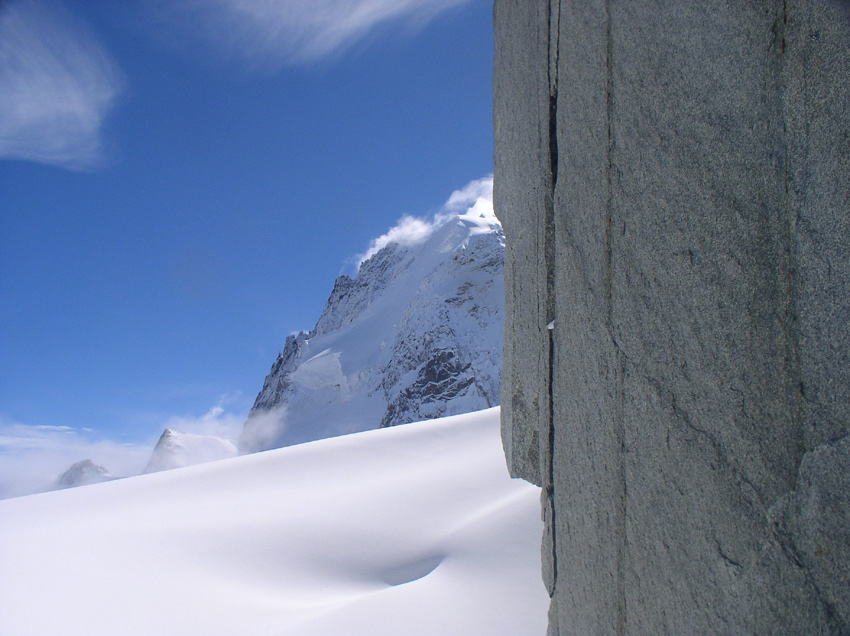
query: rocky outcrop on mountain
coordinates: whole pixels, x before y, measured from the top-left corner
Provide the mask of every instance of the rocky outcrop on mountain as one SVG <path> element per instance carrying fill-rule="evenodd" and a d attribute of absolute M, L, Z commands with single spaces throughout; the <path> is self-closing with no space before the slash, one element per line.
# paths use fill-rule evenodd
<path fill-rule="evenodd" d="M 495 0 L 495 204 L 507 234 L 503 436 L 510 471 L 543 486 L 543 578 L 551 598 L 549 634 L 849 634 L 850 624 L 850 243 L 850 7 L 847 1 L 780 0 L 580 2 Z"/>
<path fill-rule="evenodd" d="M 490 345 L 498 345 L 498 338 L 493 342 L 492 328 L 502 323 L 501 303 L 493 303 L 494 284 L 501 287 L 504 253 L 503 235 L 500 228 L 490 234 L 479 237 L 474 250 L 465 249 L 453 254 L 450 260 L 453 269 L 470 274 L 470 280 L 463 280 L 446 295 L 442 294 L 433 297 L 423 294 L 412 299 L 402 317 L 390 360 L 383 368 L 381 386 L 389 404 L 381 422 L 382 427 L 454 414 L 446 411 L 451 403 L 460 412 L 468 412 L 499 403 L 501 352 L 491 350 Z M 431 276 L 443 276 L 441 268 Z M 431 284 L 426 277 L 425 285 L 428 289 Z"/>
<path fill-rule="evenodd" d="M 311 334 L 313 336 L 329 333 L 345 326 L 357 318 L 405 268 L 398 266 L 405 257 L 405 251 L 400 249 L 398 244 L 390 244 L 360 265 L 357 277 L 353 279 L 347 275 L 341 275 L 335 282 L 334 287 L 324 310 Z"/>
<path fill-rule="evenodd" d="M 109 470 L 103 466 L 96 464 L 90 459 L 87 459 L 74 464 L 58 477 L 55 483 L 55 489 L 61 489 L 70 488 L 104 482 L 114 479 Z"/>
<path fill-rule="evenodd" d="M 169 429 L 165 429 L 158 441 L 143 473 L 149 473 L 179 468 L 236 456 L 238 452 L 235 443 L 229 440 L 213 436 L 193 434 Z"/>
<path fill-rule="evenodd" d="M 500 387 L 504 241 L 500 223 L 492 214 L 458 214 L 433 225 L 428 234 L 413 244 L 389 243 L 361 264 L 357 277 L 338 277 L 324 310 L 313 331 L 290 335 L 264 382 L 238 443 L 244 452 L 298 443 L 331 436 L 473 411 L 499 404 Z"/>

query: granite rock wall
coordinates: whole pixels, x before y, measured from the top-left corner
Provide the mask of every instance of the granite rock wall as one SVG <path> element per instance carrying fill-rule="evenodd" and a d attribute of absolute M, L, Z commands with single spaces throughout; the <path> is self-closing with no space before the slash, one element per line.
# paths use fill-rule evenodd
<path fill-rule="evenodd" d="M 511 473 L 543 486 L 543 579 L 552 598 L 549 634 L 850 634 L 850 2 L 844 0 L 495 0 L 495 207 L 506 234 L 506 312 L 502 407 L 503 440 Z"/>

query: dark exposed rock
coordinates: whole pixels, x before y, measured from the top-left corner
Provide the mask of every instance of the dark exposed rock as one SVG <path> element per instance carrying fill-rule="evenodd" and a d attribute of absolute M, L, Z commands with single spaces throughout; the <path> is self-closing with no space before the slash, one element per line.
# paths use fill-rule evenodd
<path fill-rule="evenodd" d="M 414 383 L 402 390 L 388 406 L 386 414 L 381 423 L 382 428 L 427 418 L 418 417 L 421 407 L 440 402 L 447 402 L 463 394 L 475 381 L 474 375 L 470 370 L 471 362 L 461 363 L 453 350 L 437 350 L 421 367 Z"/>
<path fill-rule="evenodd" d="M 300 360 L 304 342 L 309 338 L 309 334 L 302 332 L 296 335 L 290 335 L 286 338 L 283 350 L 278 355 L 264 381 L 263 387 L 255 400 L 252 411 L 269 411 L 282 401 L 289 385 L 288 375 L 296 368 Z"/>

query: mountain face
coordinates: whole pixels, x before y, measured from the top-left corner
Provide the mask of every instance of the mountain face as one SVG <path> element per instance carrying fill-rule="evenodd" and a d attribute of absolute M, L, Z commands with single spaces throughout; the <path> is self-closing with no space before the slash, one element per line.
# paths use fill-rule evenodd
<path fill-rule="evenodd" d="M 60 476 L 56 479 L 55 488 L 60 489 L 70 488 L 113 480 L 114 478 L 106 467 L 96 464 L 91 459 L 87 459 L 74 464 Z"/>
<path fill-rule="evenodd" d="M 251 452 L 355 432 L 479 410 L 499 404 L 502 352 L 504 235 L 496 216 L 475 211 L 437 223 L 416 243 L 390 242 L 361 264 L 357 277 L 340 276 L 336 281 L 325 308 L 313 330 L 288 337 L 255 402 L 239 440 L 240 451 Z"/>
<path fill-rule="evenodd" d="M 236 456 L 238 453 L 236 445 L 232 441 L 217 437 L 187 433 L 170 429 L 165 429 L 154 449 L 151 457 L 143 473 L 149 473 L 183 467 Z"/>

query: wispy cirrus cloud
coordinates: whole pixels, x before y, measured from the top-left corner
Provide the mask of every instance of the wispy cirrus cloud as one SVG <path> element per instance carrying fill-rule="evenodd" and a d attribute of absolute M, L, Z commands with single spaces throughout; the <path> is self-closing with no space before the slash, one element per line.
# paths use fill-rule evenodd
<path fill-rule="evenodd" d="M 171 5 L 168 11 L 172 18 L 202 29 L 204 35 L 229 53 L 257 63 L 302 63 L 318 60 L 344 51 L 380 27 L 394 24 L 413 29 L 420 28 L 448 9 L 468 3 L 473 0 L 182 0 L 176 5 Z"/>
<path fill-rule="evenodd" d="M 102 160 L 101 126 L 122 86 L 122 76 L 116 65 L 88 29 L 59 7 L 57 3 L 42 3 L 35 0 L 9 0 L 0 4 L 0 159 L 21 159 L 76 169 L 90 168 Z"/>

